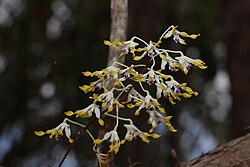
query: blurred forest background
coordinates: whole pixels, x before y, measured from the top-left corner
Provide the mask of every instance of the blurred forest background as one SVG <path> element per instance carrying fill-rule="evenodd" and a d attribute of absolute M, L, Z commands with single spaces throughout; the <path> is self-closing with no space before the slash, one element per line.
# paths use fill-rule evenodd
<path fill-rule="evenodd" d="M 88 97 L 77 86 L 89 83 L 90 79 L 83 76 L 81 72 L 88 70 L 93 71 L 106 67 L 108 48 L 103 44 L 103 40 L 109 39 L 110 27 L 110 0 L 53 0 L 49 1 L 39 0 L 0 0 L 0 157 L 0 165 L 7 166 L 29 167 L 38 166 L 57 165 L 69 145 L 63 138 L 58 142 L 47 137 L 38 137 L 34 135 L 34 130 L 43 130 L 55 127 L 64 119 L 64 111 L 81 109 L 90 103 Z M 169 47 L 173 49 L 182 49 L 186 55 L 195 58 L 200 58 L 206 62 L 209 68 L 205 70 L 192 69 L 188 76 L 183 75 L 180 71 L 176 75 L 179 81 L 188 82 L 192 88 L 200 93 L 199 97 L 183 100 L 174 106 L 166 105 L 169 115 L 175 115 L 173 125 L 178 129 L 178 133 L 170 133 L 163 127 L 157 129 L 159 133 L 164 134 L 162 138 L 152 141 L 149 145 L 135 141 L 121 148 L 121 150 L 115 158 L 115 166 L 128 167 L 128 160 L 141 162 L 143 167 L 158 166 L 173 166 L 172 159 L 169 154 L 171 148 L 175 148 L 182 162 L 187 161 L 213 148 L 217 145 L 244 134 L 249 131 L 246 127 L 250 125 L 250 102 L 249 98 L 250 88 L 250 70 L 248 69 L 250 60 L 250 30 L 250 1 L 244 0 L 210 0 L 206 1 L 194 0 L 130 0 L 129 5 L 129 20 L 128 39 L 135 35 L 147 41 L 151 40 L 156 41 L 164 30 L 171 25 L 178 25 L 179 29 L 191 33 L 202 33 L 198 40 L 189 40 L 187 46 L 177 46 L 169 42 Z M 91 167 L 95 162 L 95 156 L 91 150 L 91 141 L 85 136 L 76 145 L 65 161 L 64 166 L 78 167 L 83 166 Z"/>

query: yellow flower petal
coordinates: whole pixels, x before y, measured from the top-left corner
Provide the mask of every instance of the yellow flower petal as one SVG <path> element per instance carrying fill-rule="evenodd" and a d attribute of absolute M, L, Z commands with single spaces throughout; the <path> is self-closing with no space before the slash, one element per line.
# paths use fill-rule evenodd
<path fill-rule="evenodd" d="M 104 107 L 107 105 L 107 102 L 103 102 L 101 106 Z"/>
<path fill-rule="evenodd" d="M 84 91 L 84 93 L 87 93 L 94 90 L 94 87 L 93 87 L 86 85 L 82 85 L 84 86 L 79 86 L 80 89 Z"/>
<path fill-rule="evenodd" d="M 193 34 L 189 36 L 190 38 L 195 39 L 199 36 L 200 36 L 200 34 L 194 35 L 196 34 Z"/>
<path fill-rule="evenodd" d="M 123 106 L 117 99 L 115 102 L 118 106 L 120 108 L 124 108 L 124 104 Z"/>
<path fill-rule="evenodd" d="M 73 139 L 69 139 L 69 142 L 72 143 L 73 143 L 74 140 Z"/>
<path fill-rule="evenodd" d="M 139 52 L 147 50 L 146 46 L 145 48 L 140 48 L 134 49 L 138 52 Z"/>
<path fill-rule="evenodd" d="M 102 70 L 105 74 L 108 74 L 109 72 L 110 71 L 106 68 Z"/>
<path fill-rule="evenodd" d="M 102 126 L 104 126 L 104 121 L 102 119 L 98 119 L 99 124 Z"/>
<path fill-rule="evenodd" d="M 120 143 L 120 142 L 117 143 L 113 145 L 112 143 L 109 147 L 110 147 L 109 153 L 110 152 L 114 152 L 115 154 L 119 151 Z"/>
<path fill-rule="evenodd" d="M 187 83 L 181 83 L 183 84 L 179 84 L 179 87 L 186 87 Z"/>
<path fill-rule="evenodd" d="M 156 85 L 162 90 L 166 90 L 166 89 L 163 84 L 158 84 L 160 85 Z"/>
<path fill-rule="evenodd" d="M 135 112 L 135 114 L 136 116 L 140 114 L 140 109 L 137 109 Z"/>
<path fill-rule="evenodd" d="M 169 102 L 173 105 L 177 104 L 174 102 L 172 97 L 167 98 L 169 99 Z"/>
<path fill-rule="evenodd" d="M 206 69 L 208 66 L 201 65 L 197 66 L 201 69 Z"/>
<path fill-rule="evenodd" d="M 159 46 L 162 42 L 160 39 L 156 44 L 155 42 L 155 46 L 159 47 Z"/>
<path fill-rule="evenodd" d="M 160 54 L 160 58 L 163 60 L 167 60 L 167 59 L 166 55 L 162 54 Z"/>
<path fill-rule="evenodd" d="M 134 108 L 136 106 L 132 104 L 127 104 L 127 107 L 130 108 Z"/>
<path fill-rule="evenodd" d="M 136 102 L 135 106 L 139 106 L 143 103 L 141 101 L 137 101 L 139 102 Z"/>
<path fill-rule="evenodd" d="M 153 99 L 155 100 L 152 100 L 152 104 L 156 106 L 160 106 L 160 104 L 157 100 Z"/>
<path fill-rule="evenodd" d="M 168 116 L 164 117 L 164 119 L 165 123 L 169 123 L 170 125 L 170 121 L 173 116 Z"/>
<path fill-rule="evenodd" d="M 131 47 L 130 48 L 130 53 L 132 54 L 132 58 L 133 57 L 137 56 L 135 54 L 135 50 L 136 52 L 135 48 Z"/>
<path fill-rule="evenodd" d="M 185 68 L 183 70 L 185 74 L 186 75 L 187 75 L 189 71 L 187 70 L 189 69 Z"/>
<path fill-rule="evenodd" d="M 199 93 L 198 92 L 194 92 L 192 93 L 196 96 L 198 96 Z"/>
<path fill-rule="evenodd" d="M 114 86 L 121 86 L 121 83 L 123 83 L 119 80 L 117 80 L 114 84 Z"/>
<path fill-rule="evenodd" d="M 112 44 L 110 41 L 106 40 L 104 40 L 104 44 L 109 46 L 113 45 Z"/>
<path fill-rule="evenodd" d="M 88 71 L 82 73 L 86 76 L 93 76 L 92 72 Z"/>
<path fill-rule="evenodd" d="M 109 73 L 112 75 L 115 75 L 119 73 L 116 71 L 111 70 Z"/>
<path fill-rule="evenodd" d="M 131 141 L 132 141 L 133 137 L 134 136 L 128 136 L 124 138 L 126 139 L 124 140 Z"/>
<path fill-rule="evenodd" d="M 153 138 L 157 138 L 161 137 L 161 135 L 155 134 L 151 134 L 149 135 Z"/>
<path fill-rule="evenodd" d="M 184 37 L 188 37 L 194 39 L 196 39 L 199 35 L 200 37 L 200 34 L 196 34 L 198 35 L 194 34 L 189 35 L 185 32 L 181 32 L 181 35 Z"/>
<path fill-rule="evenodd" d="M 196 66 L 200 68 L 201 69 L 205 69 L 208 67 L 204 65 L 206 64 L 202 61 L 203 60 L 197 59 L 192 62 L 191 63 Z"/>
<path fill-rule="evenodd" d="M 158 107 L 159 111 L 163 113 L 166 113 L 164 108 L 162 107 Z"/>
<path fill-rule="evenodd" d="M 190 94 L 194 92 L 193 91 L 190 87 L 181 87 L 181 88 Z"/>
<path fill-rule="evenodd" d="M 120 57 L 124 56 L 125 55 L 127 54 L 125 52 L 121 52 L 119 56 Z"/>
<path fill-rule="evenodd" d="M 168 126 L 168 129 L 172 132 L 177 132 L 177 130 L 173 128 L 175 127 L 171 126 Z"/>
<path fill-rule="evenodd" d="M 181 35 L 184 37 L 189 37 L 189 35 L 185 32 L 181 32 Z"/>
<path fill-rule="evenodd" d="M 114 41 L 115 44 L 118 45 L 124 44 L 125 43 L 121 41 L 117 38 L 115 38 Z"/>
<path fill-rule="evenodd" d="M 136 56 L 135 55 L 134 60 L 137 61 L 141 60 L 144 56 Z"/>
<path fill-rule="evenodd" d="M 145 142 L 149 144 L 150 141 L 147 136 L 149 136 L 149 134 L 145 132 L 143 132 L 141 136 L 140 136 L 143 142 Z"/>
<path fill-rule="evenodd" d="M 193 95 L 191 95 L 187 93 L 183 93 L 182 96 L 185 98 L 189 98 Z"/>
<path fill-rule="evenodd" d="M 164 117 L 164 122 L 165 124 L 171 132 L 177 132 L 176 128 L 175 130 L 174 127 L 171 125 L 170 120 L 172 117 L 173 116 L 166 116 L 168 117 Z"/>
<path fill-rule="evenodd" d="M 46 132 L 40 131 L 34 131 L 34 133 L 38 136 L 43 136 L 45 133 Z"/>
<path fill-rule="evenodd" d="M 166 80 L 169 80 L 167 79 L 172 78 L 172 76 L 170 75 L 162 75 L 161 73 L 160 77 Z"/>
<path fill-rule="evenodd" d="M 180 43 L 184 45 L 187 45 L 185 41 L 186 40 L 180 39 L 179 42 Z"/>
<path fill-rule="evenodd" d="M 90 99 L 93 99 L 97 101 L 99 99 L 99 95 L 94 93 L 92 98 L 91 96 Z"/>
<path fill-rule="evenodd" d="M 123 144 L 127 141 L 125 140 L 123 140 L 119 143 Z"/>
<path fill-rule="evenodd" d="M 97 139 L 92 142 L 95 144 L 100 144 L 104 141 L 103 140 Z"/>
<path fill-rule="evenodd" d="M 49 133 L 54 134 L 57 132 L 55 130 L 51 129 L 52 130 L 48 130 L 44 133 L 47 134 L 51 134 Z"/>
<path fill-rule="evenodd" d="M 71 111 L 66 111 L 68 112 L 64 112 L 65 115 L 70 116 L 74 115 L 75 113 Z"/>
<path fill-rule="evenodd" d="M 113 110 L 113 106 L 111 105 L 109 106 L 108 107 L 108 112 L 112 112 Z"/>

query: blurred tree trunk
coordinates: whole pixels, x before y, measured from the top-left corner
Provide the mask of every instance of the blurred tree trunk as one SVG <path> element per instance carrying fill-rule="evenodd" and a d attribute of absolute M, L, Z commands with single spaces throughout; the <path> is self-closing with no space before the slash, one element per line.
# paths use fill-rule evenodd
<path fill-rule="evenodd" d="M 115 37 L 121 40 L 124 41 L 126 40 L 128 23 L 128 1 L 126 0 L 111 0 L 111 24 L 110 41 L 113 41 Z M 109 47 L 109 53 L 107 65 L 110 66 L 114 61 L 118 61 L 119 62 L 124 63 L 125 59 L 125 56 L 119 57 L 120 53 L 120 48 L 116 47 Z"/>
<path fill-rule="evenodd" d="M 114 38 L 117 38 L 121 40 L 121 41 L 125 41 L 126 40 L 128 20 L 128 1 L 126 0 L 111 0 L 111 26 L 110 37 L 110 41 L 114 41 Z M 111 66 L 113 62 L 117 61 L 121 63 L 124 63 L 125 59 L 125 57 L 119 57 L 120 53 L 120 48 L 118 47 L 109 47 L 109 55 L 108 57 L 107 66 Z M 110 131 L 114 128 L 115 124 L 115 120 L 112 118 L 106 118 L 104 127 L 100 128 L 99 133 L 99 138 L 103 138 L 106 132 Z M 101 167 L 108 167 L 112 166 L 112 163 L 114 158 L 112 153 L 108 153 L 108 157 L 105 160 L 101 165 Z M 108 145 L 107 148 L 103 148 L 105 149 L 109 148 L 108 147 Z M 109 85 L 113 85 L 112 83 Z"/>
<path fill-rule="evenodd" d="M 200 156 L 188 162 L 181 165 L 181 167 L 230 167 L 228 166 L 237 167 L 249 167 L 250 165 L 250 157 L 249 159 L 250 151 L 250 134 L 248 134 L 244 136 L 231 141 L 225 144 L 221 145 L 217 147 L 211 151 Z"/>
<path fill-rule="evenodd" d="M 156 1 L 142 0 L 132 1 L 129 5 L 129 14 L 132 16 L 130 17 L 129 32 L 130 36 L 137 36 L 147 41 L 153 37 L 155 19 L 154 19 L 156 11 L 157 3 Z M 152 140 L 149 145 L 145 143 L 140 140 L 136 140 L 130 142 L 125 145 L 126 149 L 126 155 L 124 161 L 130 161 L 131 165 L 138 162 L 138 166 L 148 167 L 155 166 L 159 166 L 157 160 L 160 156 L 160 140 Z M 145 129 L 145 122 L 147 122 L 147 116 L 143 111 L 139 117 L 132 114 L 129 116 L 134 118 L 133 119 L 136 125 L 140 129 Z"/>
<path fill-rule="evenodd" d="M 250 56 L 250 49 L 249 45 L 250 41 L 250 20 L 249 22 L 250 14 L 250 0 L 238 0 L 237 2 L 233 0 L 220 0 L 220 12 L 223 29 L 225 38 L 225 42 L 228 50 L 228 62 L 227 62 L 229 74 L 231 79 L 231 92 L 233 100 L 232 107 L 231 116 L 231 120 L 230 137 L 235 138 L 247 133 L 246 127 L 250 125 L 250 118 L 249 114 L 250 108 L 249 100 L 250 86 L 250 72 L 249 68 Z"/>
<path fill-rule="evenodd" d="M 129 36 L 137 36 L 147 41 L 154 41 L 158 40 L 159 35 L 169 26 L 177 23 L 178 11 L 180 0 L 165 0 L 167 1 L 157 0 L 154 1 L 150 0 L 138 0 L 134 1 L 130 1 L 129 8 L 130 19 L 129 30 Z M 127 161 L 131 161 L 131 164 L 138 163 L 138 166 L 149 167 L 156 167 L 162 165 L 164 160 L 164 165 L 173 166 L 172 159 L 170 155 L 170 148 L 175 146 L 178 143 L 173 140 L 173 136 L 168 132 L 166 132 L 170 134 L 159 139 L 152 139 L 149 144 L 137 140 L 130 142 L 125 145 L 126 149 L 126 154 Z M 148 116 L 146 113 L 141 112 L 140 117 L 136 116 L 132 116 L 136 125 L 143 130 L 150 128 L 144 123 L 147 122 Z M 175 109 L 169 109 L 168 107 L 168 114 Z M 166 154 L 162 155 L 162 149 Z M 159 14 L 161 13 L 166 13 L 163 15 Z M 170 114 L 174 116 L 174 112 Z M 160 140 L 164 140 L 163 142 Z"/>

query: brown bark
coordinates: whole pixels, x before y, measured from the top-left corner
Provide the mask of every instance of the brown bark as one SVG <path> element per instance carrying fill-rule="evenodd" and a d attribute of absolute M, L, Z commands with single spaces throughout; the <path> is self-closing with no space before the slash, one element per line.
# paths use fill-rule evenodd
<path fill-rule="evenodd" d="M 125 41 L 126 39 L 128 23 L 128 1 L 126 0 L 111 0 L 111 24 L 110 41 L 114 41 L 114 38 L 117 38 L 121 40 L 121 41 Z M 113 62 L 118 61 L 116 62 L 124 63 L 125 61 L 125 57 L 120 57 L 121 48 L 117 47 L 109 47 L 109 54 L 107 64 L 107 66 L 111 66 Z M 113 128 L 115 124 L 115 120 L 112 118 L 105 118 L 105 123 L 104 127 L 100 128 L 99 133 L 99 138 L 102 138 L 105 134 L 105 133 L 109 131 Z M 113 154 L 108 152 L 108 148 L 109 149 L 108 145 L 103 145 L 104 148 L 101 150 L 108 153 L 108 156 L 102 164 L 99 165 L 102 167 L 108 167 L 112 166 L 113 158 L 114 160 Z M 114 83 L 110 83 L 110 88 L 112 84 Z"/>
<path fill-rule="evenodd" d="M 216 148 L 211 151 L 200 156 L 188 162 L 181 165 L 181 167 L 249 167 L 250 165 L 250 132 L 249 134 L 231 141 L 225 144 L 217 146 Z"/>

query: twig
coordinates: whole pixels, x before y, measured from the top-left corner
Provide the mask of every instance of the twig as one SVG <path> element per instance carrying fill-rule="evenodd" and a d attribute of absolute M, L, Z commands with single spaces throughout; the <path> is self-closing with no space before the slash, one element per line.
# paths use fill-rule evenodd
<path fill-rule="evenodd" d="M 87 127 L 82 128 L 82 129 L 78 135 L 76 137 L 73 142 L 69 147 L 65 153 L 63 157 L 58 166 L 59 167 L 61 167 L 66 158 L 76 143 L 82 136 L 87 129 L 98 119 L 93 119 L 90 123 L 85 126 Z M 105 111 L 103 113 L 107 111 L 105 109 Z"/>
<path fill-rule="evenodd" d="M 175 167 L 181 167 L 181 165 L 176 152 L 175 149 L 171 149 L 171 154 L 175 164 Z"/>

